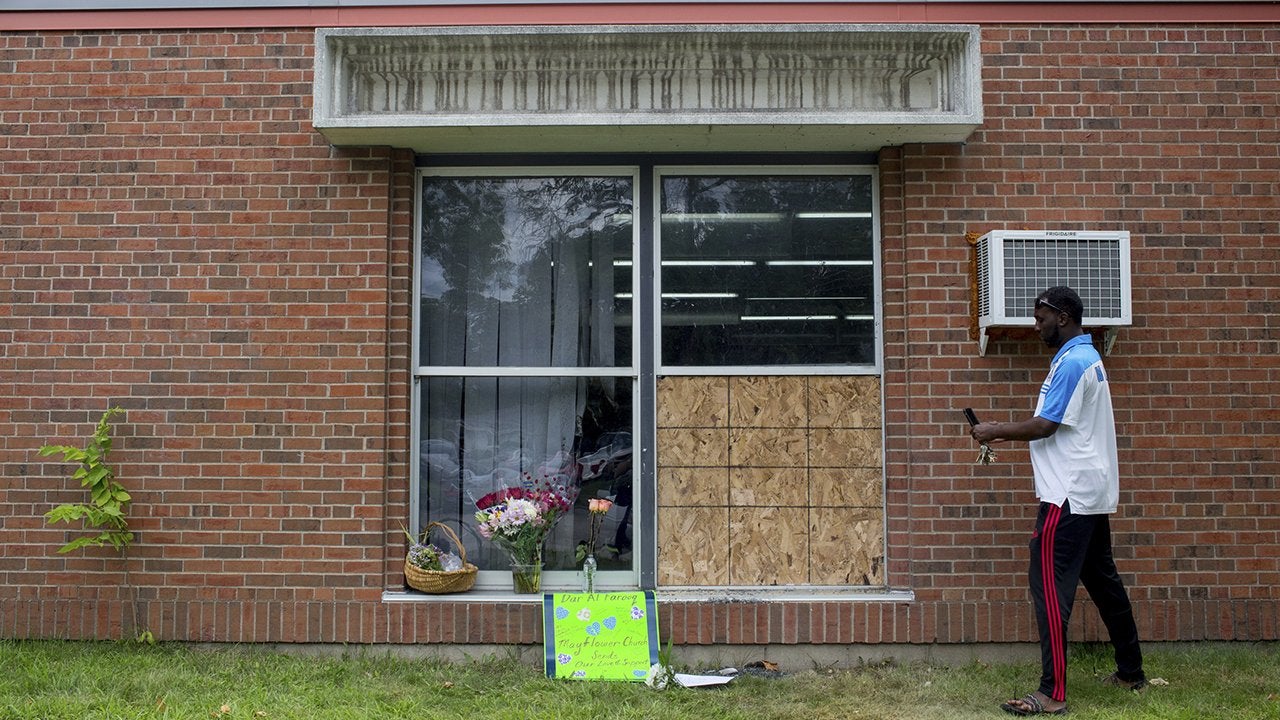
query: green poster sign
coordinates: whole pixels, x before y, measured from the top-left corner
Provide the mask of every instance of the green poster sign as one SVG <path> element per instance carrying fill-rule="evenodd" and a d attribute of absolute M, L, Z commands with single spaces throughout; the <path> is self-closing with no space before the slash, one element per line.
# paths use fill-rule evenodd
<path fill-rule="evenodd" d="M 545 673 L 547 677 L 593 680 L 644 681 L 652 664 L 657 664 L 659 646 L 655 595 L 652 591 L 634 592 L 572 593 L 544 594 Z"/>

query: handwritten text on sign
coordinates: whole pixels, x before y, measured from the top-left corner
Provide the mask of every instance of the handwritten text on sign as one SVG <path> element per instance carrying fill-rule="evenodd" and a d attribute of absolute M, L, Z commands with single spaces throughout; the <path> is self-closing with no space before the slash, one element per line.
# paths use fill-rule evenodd
<path fill-rule="evenodd" d="M 651 591 L 636 592 L 572 593 L 544 595 L 544 628 L 546 677 L 604 680 L 643 681 L 652 665 L 658 662 L 658 637 L 655 596 Z"/>

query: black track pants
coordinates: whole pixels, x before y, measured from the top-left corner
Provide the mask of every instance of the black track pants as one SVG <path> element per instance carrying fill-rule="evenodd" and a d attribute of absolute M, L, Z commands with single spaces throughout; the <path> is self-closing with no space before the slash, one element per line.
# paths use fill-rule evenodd
<path fill-rule="evenodd" d="M 1039 690 L 1056 701 L 1066 701 L 1066 635 L 1077 587 L 1082 582 L 1097 607 L 1115 649 L 1118 676 L 1127 681 L 1145 679 L 1138 636 L 1130 602 L 1113 560 L 1108 515 L 1072 515 L 1067 502 L 1061 507 L 1041 502 L 1035 532 L 1031 544 L 1029 583 L 1039 628 L 1042 658 L 1042 674 Z"/>

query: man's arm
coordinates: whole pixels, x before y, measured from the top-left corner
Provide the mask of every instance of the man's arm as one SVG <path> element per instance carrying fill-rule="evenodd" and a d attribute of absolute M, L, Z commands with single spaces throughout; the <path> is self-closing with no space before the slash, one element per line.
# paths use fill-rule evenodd
<path fill-rule="evenodd" d="M 1028 441 L 1041 439 L 1053 435 L 1060 424 L 1036 415 L 1026 420 L 1012 423 L 985 422 L 973 427 L 971 431 L 972 437 L 980 443 L 989 444 L 994 442 L 1011 441 Z"/>

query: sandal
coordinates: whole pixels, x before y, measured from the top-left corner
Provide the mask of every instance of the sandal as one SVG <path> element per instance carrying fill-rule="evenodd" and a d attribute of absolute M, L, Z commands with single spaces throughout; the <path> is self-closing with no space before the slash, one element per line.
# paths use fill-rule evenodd
<path fill-rule="evenodd" d="M 1115 672 L 1105 677 L 1101 681 L 1103 685 L 1129 690 L 1135 692 L 1142 691 L 1148 684 L 1146 679 L 1142 679 L 1134 681 L 1125 680 L 1119 677 Z"/>
<path fill-rule="evenodd" d="M 1064 715 L 1068 713 L 1066 705 L 1053 711 L 1046 708 L 1034 693 L 1027 695 L 1020 699 L 1010 700 L 1000 705 L 1001 709 L 1009 713 L 1020 716 L 1026 716 L 1043 714 L 1054 715 Z"/>

